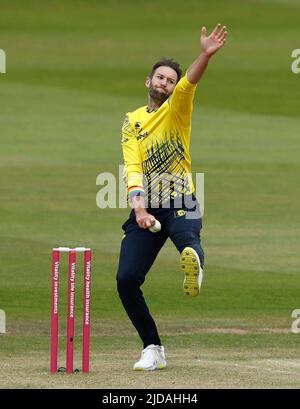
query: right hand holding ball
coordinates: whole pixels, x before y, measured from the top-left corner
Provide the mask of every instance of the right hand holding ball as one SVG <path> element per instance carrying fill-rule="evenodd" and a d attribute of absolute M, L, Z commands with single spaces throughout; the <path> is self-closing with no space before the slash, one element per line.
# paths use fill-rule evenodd
<path fill-rule="evenodd" d="M 152 233 L 156 233 L 160 231 L 161 229 L 161 223 L 157 220 L 155 220 L 155 224 L 149 227 L 149 229 Z"/>

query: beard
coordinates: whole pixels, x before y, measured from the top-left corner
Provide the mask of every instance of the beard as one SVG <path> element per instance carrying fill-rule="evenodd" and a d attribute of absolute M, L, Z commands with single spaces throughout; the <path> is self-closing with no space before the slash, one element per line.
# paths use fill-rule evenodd
<path fill-rule="evenodd" d="M 155 101 L 160 103 L 161 104 L 165 102 L 169 97 L 170 95 L 167 93 L 161 92 L 156 89 L 151 85 L 148 92 L 150 97 Z"/>

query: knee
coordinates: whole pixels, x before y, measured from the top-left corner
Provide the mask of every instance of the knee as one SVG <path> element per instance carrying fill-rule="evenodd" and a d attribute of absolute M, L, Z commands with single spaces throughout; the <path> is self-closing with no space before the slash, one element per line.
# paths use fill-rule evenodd
<path fill-rule="evenodd" d="M 119 294 L 138 287 L 142 284 L 138 278 L 138 276 L 134 274 L 134 272 L 123 271 L 119 270 L 117 274 L 116 281 L 117 279 L 117 287 Z"/>

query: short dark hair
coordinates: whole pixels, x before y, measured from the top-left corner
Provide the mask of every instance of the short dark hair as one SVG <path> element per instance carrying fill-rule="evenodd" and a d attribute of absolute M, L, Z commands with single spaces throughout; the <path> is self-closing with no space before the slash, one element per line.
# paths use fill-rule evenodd
<path fill-rule="evenodd" d="M 149 76 L 152 78 L 156 69 L 162 66 L 167 66 L 171 68 L 176 71 L 177 75 L 177 82 L 179 81 L 182 75 L 182 70 L 179 63 L 177 62 L 172 58 L 170 59 L 166 58 L 162 58 L 153 65 L 151 72 Z"/>

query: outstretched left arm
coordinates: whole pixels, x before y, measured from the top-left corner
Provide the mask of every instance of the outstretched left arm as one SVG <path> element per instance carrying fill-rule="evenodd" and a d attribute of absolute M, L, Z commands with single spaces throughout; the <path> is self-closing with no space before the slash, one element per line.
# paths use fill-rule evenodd
<path fill-rule="evenodd" d="M 208 63 L 210 59 L 217 51 L 223 47 L 226 41 L 227 33 L 226 25 L 222 27 L 219 23 L 215 28 L 213 32 L 207 37 L 207 32 L 205 27 L 202 27 L 201 31 L 201 35 L 200 39 L 202 51 L 198 58 L 191 64 L 187 71 L 187 78 L 190 83 L 197 84 L 206 70 Z"/>

